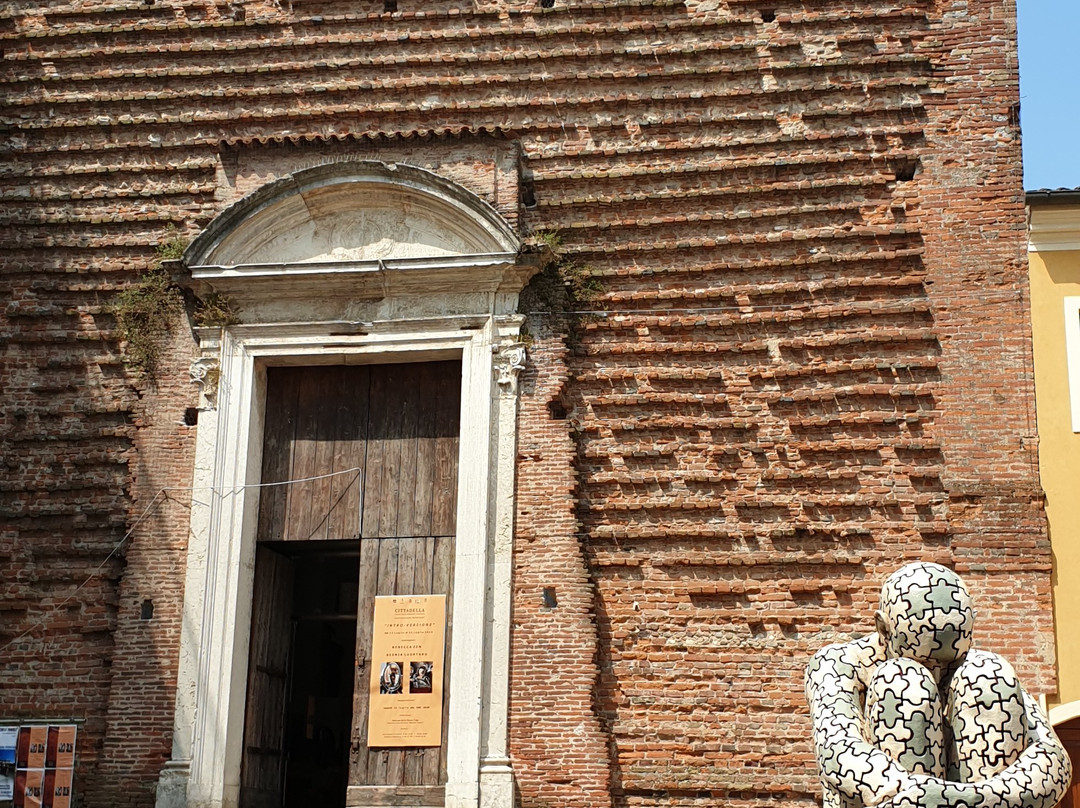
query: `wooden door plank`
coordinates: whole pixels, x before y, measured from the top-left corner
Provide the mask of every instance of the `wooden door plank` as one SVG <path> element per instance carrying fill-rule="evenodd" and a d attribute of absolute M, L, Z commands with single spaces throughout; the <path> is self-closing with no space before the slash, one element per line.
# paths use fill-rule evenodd
<path fill-rule="evenodd" d="M 241 775 L 240 805 L 244 808 L 258 808 L 276 800 L 280 803 L 284 769 L 284 738 L 288 657 L 291 644 L 291 620 L 293 589 L 293 562 L 263 545 L 257 549 L 253 603 Z"/>
<path fill-rule="evenodd" d="M 383 596 L 395 594 L 399 548 L 399 540 L 395 538 L 380 538 L 379 542 L 380 546 L 378 571 L 377 594 Z M 390 750 L 386 748 L 369 750 L 368 777 L 371 784 L 389 784 L 388 777 L 390 766 Z"/>
<path fill-rule="evenodd" d="M 460 414 L 460 366 L 456 363 L 446 363 L 440 368 L 436 384 L 436 404 L 435 427 L 436 439 L 434 469 L 432 520 L 431 535 L 448 536 L 456 533 L 456 512 L 458 445 Z"/>
<path fill-rule="evenodd" d="M 381 529 L 384 507 L 384 481 L 392 473 L 388 466 L 386 436 L 392 429 L 393 414 L 387 405 L 388 391 L 388 377 L 386 371 L 377 366 L 371 368 L 369 385 L 370 393 L 368 403 L 369 411 L 363 497 L 362 531 L 365 538 L 382 536 Z"/>
<path fill-rule="evenodd" d="M 378 368 L 385 377 L 383 402 L 373 401 L 372 406 L 381 406 L 386 412 L 385 431 L 380 437 L 384 445 L 383 456 L 385 472 L 382 476 L 381 499 L 383 506 L 380 511 L 379 532 L 380 537 L 397 536 L 398 515 L 404 499 L 402 495 L 402 461 L 404 456 L 407 462 L 408 456 L 403 438 L 408 414 L 406 379 L 409 371 L 400 365 L 389 365 Z"/>
<path fill-rule="evenodd" d="M 375 522 L 375 534 L 382 538 L 396 535 L 397 477 L 397 466 L 401 447 L 394 439 L 400 428 L 400 415 L 396 375 L 386 366 L 373 369 L 373 376 L 378 377 L 379 385 L 373 384 L 371 407 L 379 413 L 378 434 L 372 442 L 374 448 L 378 449 L 381 460 L 381 473 L 378 478 L 378 488 L 373 493 L 379 504 L 378 516 Z"/>
<path fill-rule="evenodd" d="M 414 567 L 414 589 L 416 594 L 443 594 L 435 592 L 432 587 L 432 577 L 434 558 L 435 538 L 430 536 L 418 538 L 415 551 L 416 555 Z"/>
<path fill-rule="evenodd" d="M 388 596 L 396 594 L 399 549 L 399 539 L 394 537 L 380 539 L 379 562 L 378 566 L 377 595 L 382 596 Z"/>
<path fill-rule="evenodd" d="M 422 392 L 421 380 L 423 375 L 430 367 L 430 363 L 402 365 L 396 388 L 401 415 L 400 429 L 395 438 L 398 449 L 397 467 L 395 476 L 397 500 L 394 523 L 392 533 L 398 537 L 415 536 L 414 528 L 417 488 L 417 442 L 421 416 L 424 407 L 420 396 Z"/>
<path fill-rule="evenodd" d="M 432 588 L 432 572 L 435 541 L 433 537 L 419 537 L 414 539 L 413 590 L 414 594 L 434 594 Z M 437 762 L 439 752 L 437 748 L 423 747 L 409 750 L 406 756 L 405 775 L 404 781 L 406 785 L 418 784 L 426 784 L 424 775 L 426 758 L 430 755 L 434 755 Z"/>
<path fill-rule="evenodd" d="M 369 412 L 368 403 L 370 392 L 370 372 L 367 366 L 341 368 L 346 377 L 345 392 L 336 407 L 335 428 L 336 440 L 332 471 L 338 473 L 332 479 L 330 495 L 332 520 L 329 535 L 340 538 L 357 538 L 360 534 L 360 512 L 363 472 L 366 462 L 366 450 Z M 355 468 L 362 469 L 355 473 L 341 473 Z"/>
<path fill-rule="evenodd" d="M 290 478 L 295 481 L 287 486 L 288 494 L 287 522 L 284 539 L 290 541 L 306 539 L 309 530 L 313 485 L 309 478 L 315 475 L 317 445 L 319 436 L 318 403 L 319 392 L 312 371 L 317 368 L 299 368 L 300 378 L 297 402 L 296 423 Z"/>
<path fill-rule="evenodd" d="M 349 782 L 355 784 L 367 783 L 369 779 L 369 757 L 367 744 L 368 726 L 367 722 L 371 668 L 374 599 L 377 593 L 380 541 L 373 538 L 361 540 L 357 614 L 356 671 L 354 685 L 353 718 L 353 741 L 350 754 L 350 769 Z"/>
<path fill-rule="evenodd" d="M 450 679 L 451 675 L 450 654 L 453 632 L 453 580 L 455 539 L 451 536 L 435 537 L 432 572 L 432 594 L 446 594 L 446 629 L 443 665 L 443 706 L 441 746 L 438 750 L 432 749 L 425 753 L 422 778 L 424 784 L 445 784 L 447 772 L 446 755 L 448 740 Z"/>
<path fill-rule="evenodd" d="M 350 785 L 347 792 L 346 808 L 386 808 L 390 806 L 425 808 L 432 806 L 441 806 L 445 804 L 445 786 L 396 786 L 398 787 Z"/>
<path fill-rule="evenodd" d="M 418 444 L 418 467 L 421 463 L 424 470 L 423 478 L 426 488 L 418 495 L 418 520 L 416 525 L 417 535 L 429 537 L 434 535 L 433 515 L 436 498 L 437 474 L 437 448 L 441 426 L 439 417 L 440 407 L 444 405 L 439 398 L 446 393 L 439 381 L 449 372 L 460 375 L 460 364 L 456 362 L 434 364 L 428 378 L 423 396 L 428 400 Z"/>
<path fill-rule="evenodd" d="M 420 433 L 416 440 L 416 474 L 411 523 L 406 528 L 410 536 L 425 537 L 432 535 L 432 514 L 434 505 L 435 463 L 437 439 L 434 435 L 434 421 L 435 411 L 432 405 L 422 415 Z"/>
<path fill-rule="evenodd" d="M 290 478 L 296 407 L 298 391 L 298 375 L 295 368 L 270 368 L 267 372 L 267 395 L 265 403 L 265 418 L 263 460 L 261 482 L 266 483 L 278 483 Z M 287 486 L 276 485 L 262 488 L 260 492 L 259 520 L 257 534 L 259 541 L 274 541 L 282 539 L 286 515 Z"/>
<path fill-rule="evenodd" d="M 416 587 L 416 565 L 418 558 L 418 546 L 422 545 L 423 539 L 414 537 L 403 537 L 398 539 L 399 545 L 398 574 L 394 593 L 402 595 L 428 594 Z M 392 754 L 388 762 L 388 782 L 412 785 L 419 783 L 419 769 L 417 758 L 417 750 L 410 748 L 396 750 L 396 757 Z M 410 660 L 404 660 L 406 677 Z"/>
<path fill-rule="evenodd" d="M 402 437 L 412 443 L 409 462 L 402 461 L 402 491 L 407 493 L 404 497 L 403 507 L 399 510 L 398 535 L 420 537 L 430 535 L 430 520 L 432 493 L 434 447 L 431 443 L 435 424 L 435 381 L 439 363 L 423 363 L 415 366 L 409 386 L 410 396 L 409 431 Z"/>
<path fill-rule="evenodd" d="M 401 595 L 426 594 L 417 591 L 415 587 L 415 567 L 417 555 L 417 544 L 418 540 L 414 537 L 402 537 L 397 539 L 399 551 L 397 574 L 394 594 Z"/>
<path fill-rule="evenodd" d="M 331 496 L 333 463 L 337 438 L 337 416 L 338 404 L 345 396 L 346 368 L 336 367 L 315 367 L 308 373 L 315 399 L 311 404 L 316 429 L 311 476 L 307 523 L 300 533 L 305 540 L 336 538 L 330 531 Z"/>

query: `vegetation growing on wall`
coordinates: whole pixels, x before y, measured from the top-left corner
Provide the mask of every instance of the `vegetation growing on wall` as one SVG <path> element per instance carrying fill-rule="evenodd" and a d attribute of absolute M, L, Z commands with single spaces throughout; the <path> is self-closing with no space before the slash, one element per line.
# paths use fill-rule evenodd
<path fill-rule="evenodd" d="M 177 315 L 185 309 L 185 292 L 173 281 L 167 264 L 181 258 L 189 241 L 170 229 L 165 240 L 156 248 L 154 261 L 137 283 L 120 293 L 110 307 L 117 323 L 117 331 L 124 344 L 125 359 L 129 365 L 151 378 L 155 373 Z M 240 321 L 233 302 L 227 297 L 212 292 L 204 297 L 195 299 L 192 318 L 196 326 L 227 326 Z"/>
<path fill-rule="evenodd" d="M 196 326 L 203 327 L 225 327 L 239 322 L 239 316 L 234 302 L 228 297 L 215 292 L 211 292 L 197 299 L 193 317 Z"/>
<path fill-rule="evenodd" d="M 167 270 L 161 266 L 164 245 L 158 249 L 158 260 L 141 277 L 138 283 L 120 293 L 111 306 L 111 310 L 116 319 L 119 336 L 123 340 L 125 357 L 128 364 L 152 378 L 159 363 L 161 351 L 170 333 L 172 324 L 177 314 L 183 310 L 183 297 L 181 291 L 172 281 Z"/>
<path fill-rule="evenodd" d="M 530 238 L 529 245 L 534 249 L 545 252 L 546 256 L 539 272 L 535 275 L 519 297 L 519 312 L 526 314 L 586 314 L 594 308 L 594 303 L 603 294 L 603 285 L 590 265 L 577 262 L 564 254 L 561 236 L 552 232 L 541 232 Z"/>

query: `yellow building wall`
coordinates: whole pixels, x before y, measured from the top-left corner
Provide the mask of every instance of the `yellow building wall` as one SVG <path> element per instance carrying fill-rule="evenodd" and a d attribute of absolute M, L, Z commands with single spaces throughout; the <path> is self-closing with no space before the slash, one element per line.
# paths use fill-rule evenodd
<path fill-rule="evenodd" d="M 1035 251 L 1029 252 L 1034 362 L 1041 480 L 1047 497 L 1047 515 L 1054 560 L 1053 587 L 1055 632 L 1058 667 L 1059 692 L 1048 700 L 1050 707 L 1080 701 L 1080 433 L 1072 432 L 1064 302 L 1066 297 L 1080 296 L 1080 243 L 1073 243 L 1061 230 L 1064 221 L 1074 220 L 1077 237 L 1080 241 L 1080 207 L 1051 206 L 1031 209 L 1032 234 L 1031 241 Z M 1056 233 L 1046 241 L 1040 236 L 1040 223 Z M 1073 362 L 1080 363 L 1080 355 Z"/>

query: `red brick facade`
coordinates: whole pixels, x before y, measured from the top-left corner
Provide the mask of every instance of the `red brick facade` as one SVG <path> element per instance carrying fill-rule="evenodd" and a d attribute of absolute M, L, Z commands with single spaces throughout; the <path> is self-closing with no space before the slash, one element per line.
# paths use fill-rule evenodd
<path fill-rule="evenodd" d="M 172 231 L 193 238 L 228 204 L 291 170 L 345 158 L 402 161 L 429 168 L 481 195 L 523 233 L 558 232 L 565 258 L 603 282 L 593 315 L 532 311 L 530 359 L 520 384 L 510 747 L 522 806 L 747 806 L 817 799 L 800 678 L 806 657 L 823 644 L 869 630 L 880 577 L 906 559 L 953 563 L 976 594 L 978 642 L 1008 655 L 1032 693 L 1054 691 L 1049 552 L 1037 473 L 1021 186 L 1014 10 L 1011 2 L 743 0 L 426 4 L 294 0 L 288 3 L 187 0 L 23 3 L 2 20 L 4 250 L 0 254 L 0 449 L 5 467 L 0 484 L 0 718 L 81 718 L 79 787 L 87 806 L 150 806 L 157 774 L 169 754 L 185 559 L 187 494 L 159 490 L 190 485 L 195 431 L 183 418 L 198 398 L 186 375 L 194 345 L 183 321 L 153 384 L 125 366 L 108 302 L 137 278 Z M 147 508 L 120 553 L 108 554 Z"/>

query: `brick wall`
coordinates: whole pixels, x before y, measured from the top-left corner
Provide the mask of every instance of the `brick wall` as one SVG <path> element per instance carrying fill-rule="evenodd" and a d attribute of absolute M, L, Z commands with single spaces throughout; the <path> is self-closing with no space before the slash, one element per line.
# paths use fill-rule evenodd
<path fill-rule="evenodd" d="M 79 754 L 83 772 L 94 772 L 102 752 L 123 556 L 113 552 L 125 535 L 131 505 L 129 468 L 136 432 L 132 411 L 138 400 L 136 390 L 128 383 L 118 354 L 105 342 L 109 332 L 100 309 L 100 282 L 65 265 L 64 257 L 18 246 L 26 231 L 14 230 L 0 256 L 0 343 L 2 376 L 0 414 L 0 456 L 4 457 L 0 486 L 0 682 L 0 713 L 5 719 L 72 718 L 80 720 Z"/>
<path fill-rule="evenodd" d="M 612 804 L 609 794 L 608 740 L 593 705 L 599 675 L 595 588 L 584 557 L 575 512 L 577 476 L 573 461 L 575 453 L 560 397 L 567 383 L 566 319 L 532 316 L 527 325 L 532 340 L 529 363 L 519 383 L 520 394 L 517 496 L 517 526 L 514 545 L 514 592 L 512 630 L 511 751 L 523 803 L 603 808 Z"/>
<path fill-rule="evenodd" d="M 438 171 L 482 195 L 523 232 L 558 231 L 565 256 L 604 282 L 596 316 L 531 313 L 532 353 L 522 387 L 515 571 L 512 743 L 522 805 L 750 805 L 816 799 L 800 680 L 804 659 L 821 644 L 868 630 L 880 577 L 908 558 L 953 562 L 972 584 L 979 610 L 978 641 L 1008 655 L 1033 693 L 1054 690 L 1049 559 L 1035 460 L 1012 2 L 720 0 L 460 4 L 445 0 L 384 13 L 381 2 L 175 0 L 25 3 L 0 18 L 6 159 L 0 173 L 5 248 L 0 254 L 2 372 L 0 542 L 5 578 L 0 616 L 0 714 L 84 717 L 80 769 L 88 805 L 149 805 L 154 773 L 168 751 L 184 543 L 182 503 L 170 500 L 134 533 L 123 563 L 115 556 L 60 610 L 52 609 L 97 568 L 161 487 L 189 485 L 193 430 L 181 421 L 196 397 L 185 376 L 192 343 L 180 325 L 171 359 L 155 386 L 124 368 L 107 303 L 148 265 L 170 228 L 192 237 L 229 203 L 277 175 L 335 158 L 406 160 Z M 139 620 L 144 599 L 155 604 L 153 620 Z"/>
<path fill-rule="evenodd" d="M 145 391 L 137 414 L 134 461 L 131 465 L 134 499 L 139 505 L 138 520 L 125 547 L 126 566 L 118 591 L 119 607 L 114 633 L 114 647 L 102 758 L 95 779 L 84 785 L 88 805 L 141 806 L 152 804 L 158 774 L 171 753 L 172 715 L 175 700 L 190 506 L 192 498 L 206 498 L 207 492 L 190 491 L 195 429 L 191 421 L 197 419 L 198 392 L 187 375 L 193 353 L 186 317 L 177 317 L 171 340 L 153 382 Z"/>

